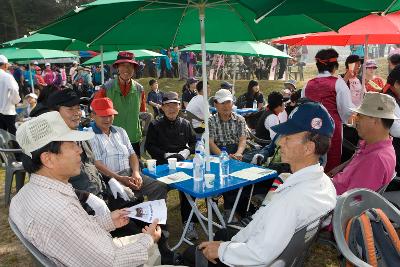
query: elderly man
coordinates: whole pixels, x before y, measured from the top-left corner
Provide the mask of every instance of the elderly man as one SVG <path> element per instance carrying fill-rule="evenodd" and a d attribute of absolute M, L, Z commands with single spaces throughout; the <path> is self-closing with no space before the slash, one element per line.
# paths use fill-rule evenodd
<path fill-rule="evenodd" d="M 136 266 L 144 264 L 149 258 L 149 248 L 160 238 L 161 232 L 156 220 L 149 226 L 144 228 L 142 234 L 114 240 L 108 232 L 129 223 L 128 210 L 119 210 L 99 216 L 91 216 L 84 211 L 68 181 L 71 176 L 79 175 L 81 162 L 80 155 L 82 151 L 77 142 L 88 140 L 95 135 L 91 132 L 80 132 L 71 130 L 66 124 L 58 112 L 48 112 L 21 125 L 17 132 L 17 140 L 26 155 L 23 160 L 25 170 L 32 174 L 29 181 L 11 201 L 9 215 L 24 237 L 57 265 L 64 266 Z"/>
<path fill-rule="evenodd" d="M 360 107 L 352 110 L 357 113 L 355 124 L 358 134 L 362 140 L 359 143 L 359 149 L 350 160 L 334 169 L 330 174 L 334 175 L 333 180 L 338 196 L 354 188 L 367 188 L 376 191 L 391 181 L 394 175 L 396 163 L 396 157 L 389 131 L 395 119 L 399 119 L 394 114 L 396 102 L 392 96 L 373 92 L 367 92 Z"/>
<path fill-rule="evenodd" d="M 95 166 L 95 158 L 89 141 L 84 141 L 80 143 L 82 151 L 81 156 L 81 171 L 79 175 L 71 177 L 69 181 L 76 190 L 77 195 L 84 207 L 90 214 L 92 209 L 96 215 L 100 215 L 109 209 L 114 210 L 126 206 L 132 201 L 136 201 L 132 191 L 128 188 L 123 186 L 114 178 L 102 176 Z M 66 90 L 56 91 L 49 96 L 49 109 L 53 111 L 58 111 L 70 129 L 74 130 L 78 129 L 82 113 L 80 106 L 80 98 L 74 90 L 70 89 L 64 89 Z M 123 234 L 122 230 L 117 230 Z"/>
<path fill-rule="evenodd" d="M 238 160 L 242 160 L 246 144 L 246 123 L 243 117 L 232 112 L 233 102 L 233 98 L 231 92 L 226 89 L 221 89 L 216 92 L 214 101 L 217 113 L 210 117 L 209 122 L 209 144 L 211 153 L 218 155 L 221 153 L 221 149 L 225 148 L 230 157 Z M 224 198 L 225 215 L 229 214 L 233 206 L 236 196 L 237 191 L 235 190 L 223 194 Z M 239 201 L 239 205 L 237 211 L 243 215 L 245 208 L 245 201 Z"/>
<path fill-rule="evenodd" d="M 139 170 L 139 160 L 132 147 L 127 133 L 123 128 L 113 125 L 114 117 L 118 112 L 114 109 L 112 100 L 108 98 L 98 98 L 93 100 L 91 107 L 94 113 L 92 113 L 95 123 L 92 128 L 96 136 L 90 141 L 95 157 L 95 165 L 103 175 L 114 178 L 123 185 L 129 187 L 135 192 L 136 196 L 147 196 L 149 200 L 166 199 L 167 193 L 167 187 L 165 184 L 144 176 L 142 177 Z"/>
<path fill-rule="evenodd" d="M 17 82 L 11 74 L 7 72 L 9 64 L 8 65 L 8 60 L 4 55 L 0 55 L 0 128 L 13 134 L 17 133 L 15 125 L 16 115 L 15 105 L 19 103 L 21 99 L 19 93 L 19 88 Z"/>
<path fill-rule="evenodd" d="M 196 137 L 192 127 L 188 121 L 178 117 L 180 106 L 179 95 L 175 92 L 168 92 L 164 94 L 161 108 L 165 116 L 154 121 L 149 126 L 145 145 L 146 149 L 153 159 L 157 159 L 157 164 L 166 164 L 168 158 L 176 158 L 179 160 L 183 160 L 187 159 L 189 155 L 194 153 L 196 141 Z M 180 191 L 181 209 L 181 215 L 182 221 L 185 225 L 190 213 L 191 208 L 184 194 Z M 185 237 L 189 240 L 198 238 L 192 221 L 189 225 L 188 231 Z"/>
<path fill-rule="evenodd" d="M 264 203 L 258 211 L 253 215 L 253 219 L 246 227 L 239 231 L 222 230 L 216 233 L 215 239 L 220 241 L 202 242 L 199 247 L 207 259 L 218 266 L 271 266 L 287 246 L 297 229 L 328 213 L 335 207 L 336 201 L 335 188 L 319 163 L 319 157 L 328 151 L 334 127 L 333 121 L 324 107 L 317 103 L 304 103 L 294 110 L 287 122 L 271 127 L 275 132 L 282 136 L 277 143 L 281 148 L 282 161 L 290 164 L 293 173 L 286 179 L 285 183 L 279 186 L 268 204 Z M 187 251 L 185 256 L 190 257 L 191 251 Z M 188 261 L 188 265 L 193 266 L 193 261 Z"/>
<path fill-rule="evenodd" d="M 107 97 L 111 99 L 115 106 L 115 108 L 120 114 L 115 118 L 114 123 L 117 126 L 124 128 L 128 135 L 137 156 L 140 157 L 140 149 L 141 131 L 139 117 L 139 111 L 146 112 L 146 106 L 145 93 L 142 85 L 141 85 L 133 79 L 135 71 L 140 66 L 134 59 L 134 54 L 130 52 L 119 52 L 116 60 L 112 66 L 118 70 L 118 78 L 112 79 L 105 83 L 103 88 L 95 94 L 95 98 L 100 98 Z"/>

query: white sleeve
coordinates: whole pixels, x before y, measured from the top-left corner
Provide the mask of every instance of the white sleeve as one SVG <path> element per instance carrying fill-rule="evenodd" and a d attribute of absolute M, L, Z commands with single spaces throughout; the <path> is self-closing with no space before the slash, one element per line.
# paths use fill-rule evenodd
<path fill-rule="evenodd" d="M 271 128 L 271 127 L 276 125 L 280 123 L 278 116 L 274 115 L 271 115 L 267 117 L 264 122 L 264 125 L 267 130 L 269 130 L 271 140 L 275 137 L 276 133 Z"/>
<path fill-rule="evenodd" d="M 394 120 L 394 122 L 390 129 L 390 134 L 394 137 L 400 138 L 400 120 Z M 398 104 L 396 103 L 395 109 L 394 113 L 396 117 L 400 118 L 400 109 Z"/>
<path fill-rule="evenodd" d="M 18 84 L 14 78 L 10 75 L 9 83 L 8 88 L 9 86 L 9 98 L 11 103 L 14 104 L 14 105 L 19 103 L 21 99 L 19 93 L 19 88 Z"/>
<path fill-rule="evenodd" d="M 259 210 L 260 214 L 246 227 L 233 237 L 230 242 L 222 242 L 218 250 L 218 254 L 220 261 L 229 266 L 269 266 L 283 251 L 289 243 L 296 230 L 297 218 L 296 210 L 293 207 L 292 203 L 276 203 L 265 207 L 263 211 Z"/>
<path fill-rule="evenodd" d="M 339 77 L 336 82 L 335 86 L 336 94 L 336 101 L 338 112 L 343 123 L 346 123 L 349 117 L 351 116 L 352 112 L 350 109 L 355 107 L 353 103 L 352 102 L 351 97 L 350 90 L 344 80 L 340 77 Z"/>
<path fill-rule="evenodd" d="M 301 98 L 307 97 L 305 95 L 305 90 L 307 87 L 308 83 L 308 81 L 306 85 L 305 83 L 305 85 L 301 91 Z"/>

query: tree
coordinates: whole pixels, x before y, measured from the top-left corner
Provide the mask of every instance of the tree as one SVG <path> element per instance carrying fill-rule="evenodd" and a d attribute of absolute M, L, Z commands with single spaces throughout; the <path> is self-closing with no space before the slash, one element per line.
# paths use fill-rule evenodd
<path fill-rule="evenodd" d="M 38 29 L 50 23 L 56 19 L 62 16 L 77 6 L 90 2 L 89 0 L 6 0 L 2 0 L 3 4 L 0 10 L 0 43 L 22 37 L 30 32 Z"/>

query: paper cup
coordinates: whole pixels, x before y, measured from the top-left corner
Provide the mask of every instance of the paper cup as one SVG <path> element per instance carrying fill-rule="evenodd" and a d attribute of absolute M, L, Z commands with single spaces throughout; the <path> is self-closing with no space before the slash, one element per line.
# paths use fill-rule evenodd
<path fill-rule="evenodd" d="M 156 160 L 154 159 L 148 159 L 147 162 L 147 167 L 150 172 L 155 172 L 156 170 Z"/>
<path fill-rule="evenodd" d="M 168 161 L 168 165 L 170 170 L 176 170 L 177 160 L 176 158 L 169 158 Z"/>
<path fill-rule="evenodd" d="M 205 184 L 207 188 L 212 188 L 214 187 L 215 175 L 216 174 L 205 174 L 204 176 L 205 180 Z"/>

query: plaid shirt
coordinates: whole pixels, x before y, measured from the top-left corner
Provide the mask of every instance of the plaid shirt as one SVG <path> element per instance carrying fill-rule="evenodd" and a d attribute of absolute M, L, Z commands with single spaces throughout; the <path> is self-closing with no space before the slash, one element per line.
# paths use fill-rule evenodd
<path fill-rule="evenodd" d="M 88 215 L 81 205 L 71 185 L 36 174 L 32 174 L 29 181 L 11 201 L 9 216 L 17 226 L 25 238 L 59 266 L 137 266 L 145 263 L 148 258 L 148 249 L 153 243 L 151 236 L 146 234 L 141 236 L 137 242 L 120 247 L 117 240 L 114 240 L 108 232 L 115 229 L 110 213 L 102 216 L 94 216 Z"/>
<path fill-rule="evenodd" d="M 91 146 L 96 160 L 102 161 L 111 171 L 118 172 L 128 169 L 130 169 L 129 158 L 132 154 L 135 154 L 126 131 L 123 128 L 115 126 L 111 126 L 110 133 L 109 135 L 105 134 L 95 125 L 93 125 L 92 129 L 96 136 L 89 141 Z"/>
<path fill-rule="evenodd" d="M 210 117 L 209 122 L 209 134 L 211 140 L 212 138 L 217 146 L 224 146 L 234 144 L 238 144 L 241 136 L 247 136 L 246 129 L 246 123 L 243 117 L 232 112 L 231 119 L 228 121 L 222 121 L 217 113 Z"/>

